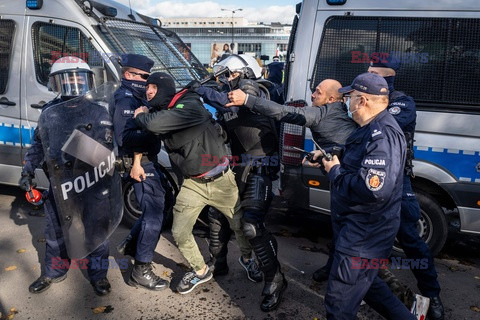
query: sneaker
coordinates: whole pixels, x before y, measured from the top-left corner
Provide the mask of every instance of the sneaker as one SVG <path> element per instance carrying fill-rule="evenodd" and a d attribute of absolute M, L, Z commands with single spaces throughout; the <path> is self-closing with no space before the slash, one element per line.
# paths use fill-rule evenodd
<path fill-rule="evenodd" d="M 263 274 L 259 269 L 256 263 L 254 258 L 249 259 L 247 262 L 244 262 L 242 257 L 238 257 L 240 258 L 238 260 L 240 264 L 246 271 L 248 279 L 253 282 L 258 283 L 263 281 Z"/>
<path fill-rule="evenodd" d="M 207 265 L 207 270 L 205 274 L 203 276 L 199 276 L 193 271 L 186 273 L 179 284 L 177 285 L 177 289 L 178 293 L 182 294 L 186 294 L 190 292 L 197 286 L 202 283 L 204 283 L 212 279 L 213 275 L 209 267 Z"/>

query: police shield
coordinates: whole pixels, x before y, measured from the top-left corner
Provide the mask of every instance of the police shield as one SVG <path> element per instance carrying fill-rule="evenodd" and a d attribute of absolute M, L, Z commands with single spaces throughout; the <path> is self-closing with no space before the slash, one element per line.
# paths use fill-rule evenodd
<path fill-rule="evenodd" d="M 121 176 L 114 169 L 115 158 L 113 140 L 113 123 L 108 111 L 108 104 L 113 101 L 112 97 L 117 85 L 113 83 L 106 83 L 96 89 L 89 91 L 86 95 L 48 106 L 42 110 L 38 123 L 38 128 L 43 147 L 45 160 L 50 181 L 51 198 L 53 194 L 69 258 L 83 258 L 100 246 L 113 232 L 121 220 L 123 211 Z"/>

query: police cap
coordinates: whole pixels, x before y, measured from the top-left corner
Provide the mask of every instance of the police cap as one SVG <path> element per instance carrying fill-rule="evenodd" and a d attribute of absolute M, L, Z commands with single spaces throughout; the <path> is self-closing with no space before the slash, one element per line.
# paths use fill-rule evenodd
<path fill-rule="evenodd" d="M 364 73 L 359 75 L 355 78 L 350 86 L 343 87 L 338 90 L 341 93 L 347 93 L 355 90 L 369 94 L 376 95 L 389 95 L 388 85 L 385 79 L 377 74 L 369 73 Z"/>
<path fill-rule="evenodd" d="M 150 71 L 154 64 L 153 60 L 145 56 L 137 54 L 123 54 L 120 59 L 120 63 L 122 67 L 129 67 L 139 69 L 146 72 L 150 72 Z"/>

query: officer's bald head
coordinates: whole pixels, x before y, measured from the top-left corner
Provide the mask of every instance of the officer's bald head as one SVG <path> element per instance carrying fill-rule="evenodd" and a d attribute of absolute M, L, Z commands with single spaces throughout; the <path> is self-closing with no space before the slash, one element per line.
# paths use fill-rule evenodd
<path fill-rule="evenodd" d="M 318 85 L 312 95 L 312 106 L 322 106 L 328 103 L 338 102 L 342 100 L 342 95 L 337 91 L 343 86 L 337 80 L 331 79 L 325 79 Z"/>

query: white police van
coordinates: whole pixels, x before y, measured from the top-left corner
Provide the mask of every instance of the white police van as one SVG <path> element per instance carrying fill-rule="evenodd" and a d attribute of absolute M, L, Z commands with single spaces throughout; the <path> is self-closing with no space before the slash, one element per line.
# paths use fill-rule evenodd
<path fill-rule="evenodd" d="M 134 53 L 146 55 L 156 62 L 152 71 L 162 71 L 171 74 L 179 88 L 194 80 L 202 79 L 208 74 L 202 65 L 175 33 L 162 28 L 159 20 L 142 15 L 119 3 L 108 0 L 44 0 L 8 1 L 2 0 L 0 4 L 0 184 L 18 185 L 24 155 L 32 142 L 34 129 L 43 104 L 54 98 L 55 94 L 46 88 L 51 65 L 56 59 L 67 56 L 76 56 L 88 62 L 96 75 L 97 85 L 107 81 L 119 81 L 121 77 L 117 57 L 123 53 Z M 126 185 L 124 189 L 125 207 L 125 219 L 133 220 L 140 214 L 131 186 Z M 48 187 L 48 181 L 41 170 L 37 170 L 35 179 L 40 187 Z M 168 156 L 163 152 L 161 159 L 162 164 L 169 166 Z"/>
<path fill-rule="evenodd" d="M 297 6 L 287 56 L 286 75 L 286 100 L 288 104 L 301 106 L 310 101 L 311 93 L 321 80 L 328 78 L 338 79 L 344 86 L 350 84 L 356 75 L 367 71 L 369 59 L 378 59 L 383 54 L 395 54 L 399 56 L 403 64 L 396 77 L 395 88 L 413 97 L 417 105 L 417 122 L 415 140 L 414 178 L 412 182 L 422 210 L 422 217 L 418 225 L 419 232 L 435 254 L 439 252 L 445 243 L 450 217 L 453 225 L 457 223 L 461 232 L 480 233 L 480 5 L 477 0 L 449 1 L 423 0 L 385 1 L 367 0 L 305 0 Z M 283 196 L 289 200 L 290 205 L 323 213 L 329 213 L 330 201 L 327 179 L 318 170 L 301 165 L 302 155 L 294 150 L 292 146 L 314 149 L 310 130 L 297 126 L 284 124 L 282 134 L 282 157 L 281 188 Z"/>

